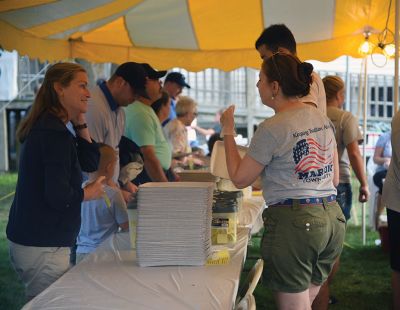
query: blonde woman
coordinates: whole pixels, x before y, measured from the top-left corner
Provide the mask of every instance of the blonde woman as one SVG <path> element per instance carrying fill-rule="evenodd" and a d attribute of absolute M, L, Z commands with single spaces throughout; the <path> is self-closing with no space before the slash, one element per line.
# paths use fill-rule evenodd
<path fill-rule="evenodd" d="M 359 149 L 359 145 L 363 140 L 361 132 L 360 132 L 357 119 L 349 112 L 343 110 L 345 94 L 345 89 L 343 80 L 337 76 L 326 76 L 323 81 L 327 99 L 327 115 L 333 123 L 336 131 L 335 136 L 337 143 L 339 162 L 339 181 L 337 197 L 338 202 L 342 209 L 347 220 L 350 218 L 352 199 L 351 179 L 350 166 L 352 167 L 360 184 L 358 199 L 361 202 L 366 202 L 369 197 L 369 192 L 366 174 L 364 168 L 362 157 Z"/>
<path fill-rule="evenodd" d="M 339 162 L 339 183 L 337 187 L 337 201 L 342 210 L 347 221 L 351 217 L 352 195 L 350 164 L 360 184 L 358 199 L 361 202 L 366 202 L 369 197 L 369 190 L 363 162 L 358 145 L 363 141 L 361 132 L 360 132 L 357 119 L 349 112 L 343 110 L 345 94 L 345 86 L 343 80 L 337 76 L 326 76 L 323 80 L 326 95 L 327 107 L 327 115 L 335 127 L 335 133 Z M 321 288 L 313 304 L 312 310 L 328 309 L 329 298 L 331 298 L 331 302 L 335 302 L 335 297 L 329 297 L 329 284 L 332 280 L 339 267 L 339 258 L 338 258 L 328 279 Z"/>

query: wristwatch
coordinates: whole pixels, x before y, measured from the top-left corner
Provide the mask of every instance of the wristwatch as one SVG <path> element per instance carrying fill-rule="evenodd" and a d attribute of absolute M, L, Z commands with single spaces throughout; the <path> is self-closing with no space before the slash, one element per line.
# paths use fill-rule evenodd
<path fill-rule="evenodd" d="M 88 127 L 86 123 L 82 124 L 80 124 L 73 126 L 73 128 L 76 132 L 77 131 L 84 129 Z"/>

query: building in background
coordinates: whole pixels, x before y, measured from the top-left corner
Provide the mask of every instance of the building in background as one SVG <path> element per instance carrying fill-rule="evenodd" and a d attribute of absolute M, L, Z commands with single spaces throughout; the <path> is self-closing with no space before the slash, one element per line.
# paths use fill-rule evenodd
<path fill-rule="evenodd" d="M 199 72 L 189 72 L 183 69 L 175 68 L 174 71 L 178 71 L 185 75 L 187 82 L 191 85 L 191 89 L 184 89 L 183 94 L 193 97 L 199 104 L 198 109 L 198 124 L 204 128 L 212 127 L 217 111 L 232 104 L 236 104 L 236 115 L 237 132 L 246 138 L 252 136 L 255 128 L 262 120 L 273 115 L 274 111 L 262 104 L 256 87 L 259 71 L 251 68 L 240 68 L 229 72 L 225 72 L 217 69 L 209 69 Z M 27 58 L 14 56 L 15 59 L 12 70 L 17 73 L 16 81 L 11 84 L 0 79 L 0 94 L 7 93 L 12 95 L 0 97 L 0 128 L 4 129 L 1 133 L 0 141 L 4 155 L 0 160 L 0 170 L 16 170 L 18 165 L 18 144 L 15 138 L 15 133 L 18 123 L 25 113 L 27 107 L 31 105 L 36 91 L 42 82 L 44 75 L 44 70 L 48 64 Z M 393 63 L 389 62 L 385 67 L 380 68 L 369 62 L 367 116 L 368 120 L 367 139 L 367 156 L 371 155 L 380 133 L 389 130 L 391 119 L 394 113 L 393 102 Z M 361 65 L 361 60 L 341 57 L 330 63 L 310 61 L 322 77 L 331 74 L 337 74 L 345 80 L 347 90 L 345 108 L 358 117 L 361 126 L 364 106 L 360 96 L 363 85 L 363 77 Z M 98 79 L 108 79 L 114 69 L 114 64 L 91 64 L 81 60 L 77 60 L 88 72 L 90 82 L 94 84 Z M 6 60 L 4 52 L 0 57 L 0 63 Z M 15 84 L 20 92 L 15 96 Z M 15 97 L 9 105 L 8 102 Z"/>

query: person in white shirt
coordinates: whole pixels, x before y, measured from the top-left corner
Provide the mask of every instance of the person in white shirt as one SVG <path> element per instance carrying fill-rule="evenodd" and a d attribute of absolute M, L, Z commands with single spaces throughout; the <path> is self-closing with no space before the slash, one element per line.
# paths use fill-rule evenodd
<path fill-rule="evenodd" d="M 265 29 L 256 41 L 255 46 L 262 59 L 265 59 L 271 56 L 275 53 L 280 52 L 288 53 L 294 56 L 297 56 L 296 43 L 294 36 L 288 27 L 283 24 L 273 24 Z M 326 114 L 326 99 L 324 87 L 321 79 L 317 73 L 313 70 L 312 75 L 312 82 L 309 93 L 301 98 L 300 100 L 305 103 L 310 104 L 316 107 L 324 114 Z"/>

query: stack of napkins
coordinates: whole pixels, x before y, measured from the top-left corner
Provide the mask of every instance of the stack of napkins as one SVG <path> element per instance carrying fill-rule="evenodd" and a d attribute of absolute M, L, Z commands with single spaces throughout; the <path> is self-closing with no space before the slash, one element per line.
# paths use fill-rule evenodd
<path fill-rule="evenodd" d="M 210 253 L 211 241 L 211 224 L 214 183 L 206 182 L 160 182 L 158 183 L 147 183 L 140 186 L 138 193 L 138 217 L 136 251 L 138 263 L 142 266 L 185 265 L 204 265 Z"/>

